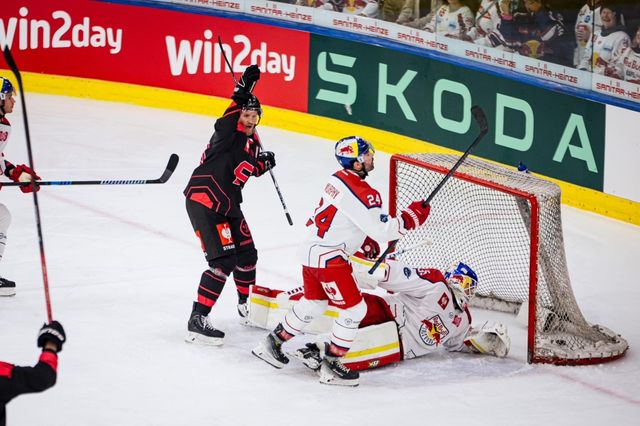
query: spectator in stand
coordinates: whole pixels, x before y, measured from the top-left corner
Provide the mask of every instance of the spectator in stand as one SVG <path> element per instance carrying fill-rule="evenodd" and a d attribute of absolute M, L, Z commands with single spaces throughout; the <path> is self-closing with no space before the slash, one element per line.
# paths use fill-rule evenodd
<path fill-rule="evenodd" d="M 602 29 L 599 34 L 595 34 L 587 44 L 584 56 L 578 67 L 580 69 L 607 76 L 616 76 L 615 64 L 619 62 L 623 52 L 630 46 L 630 38 L 626 32 L 625 26 L 620 24 L 621 15 L 619 10 L 613 2 L 602 1 L 600 13 L 602 24 Z"/>
<path fill-rule="evenodd" d="M 56 383 L 57 375 L 58 355 L 66 339 L 66 334 L 61 324 L 57 320 L 43 326 L 38 333 L 37 346 L 42 348 L 42 352 L 39 358 L 39 362 L 33 367 L 23 367 L 0 361 L 0 426 L 6 426 L 6 415 L 5 408 L 6 404 L 16 397 L 23 394 L 41 392 L 51 387 Z"/>
<path fill-rule="evenodd" d="M 586 47 L 592 35 L 600 33 L 602 26 L 602 22 L 600 16 L 600 8 L 601 0 L 588 0 L 586 4 L 582 7 L 578 13 L 575 26 L 575 33 L 576 45 L 573 64 L 576 68 L 581 63 L 584 56 Z"/>
<path fill-rule="evenodd" d="M 640 85 L 640 26 L 637 26 L 634 36 L 631 42 L 631 46 L 624 50 L 620 58 L 617 59 L 615 66 L 615 77 L 633 83 Z"/>
<path fill-rule="evenodd" d="M 378 18 L 379 6 L 379 0 L 289 0 L 290 3 L 295 3 L 296 5 L 312 7 L 331 11 L 342 12 L 349 14 L 374 18 Z"/>
<path fill-rule="evenodd" d="M 566 29 L 561 15 L 550 10 L 544 0 L 524 0 L 525 12 L 513 12 L 512 0 L 500 0 L 499 4 L 501 13 L 500 32 L 503 36 L 507 46 L 522 55 L 562 65 L 570 65 L 572 45 L 566 36 Z"/>
<path fill-rule="evenodd" d="M 417 18 L 418 0 L 384 0 L 384 1 L 381 7 L 381 12 L 380 16 L 382 20 L 400 24 L 404 24 Z"/>
<path fill-rule="evenodd" d="M 457 37 L 465 31 L 467 31 L 475 25 L 473 0 L 444 0 L 443 4 L 433 13 L 419 19 L 413 21 L 406 24 L 408 26 L 443 35 Z"/>
<path fill-rule="evenodd" d="M 499 26 L 501 18 L 500 11 L 497 0 L 482 0 L 475 17 L 475 26 L 468 28 L 464 25 L 464 21 L 459 22 L 461 29 L 460 34 L 450 34 L 449 37 L 456 38 L 474 43 L 480 45 L 502 49 L 506 49 L 505 42 L 499 30 Z M 462 15 L 458 15 L 460 19 Z"/>

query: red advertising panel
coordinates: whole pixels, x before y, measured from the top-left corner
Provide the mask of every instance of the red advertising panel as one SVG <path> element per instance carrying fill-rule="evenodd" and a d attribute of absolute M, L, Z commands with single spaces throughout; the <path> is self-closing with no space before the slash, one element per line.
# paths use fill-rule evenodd
<path fill-rule="evenodd" d="M 8 45 L 21 70 L 137 84 L 226 97 L 231 94 L 233 83 L 217 42 L 218 35 L 222 38 L 224 48 L 238 78 L 243 70 L 252 63 L 258 63 L 264 75 L 254 92 L 266 104 L 306 112 L 307 104 L 309 34 L 303 32 L 243 21 L 241 22 L 207 15 L 133 5 L 125 5 L 86 0 L 50 0 L 46 1 L 4 0 L 0 12 L 0 45 Z"/>

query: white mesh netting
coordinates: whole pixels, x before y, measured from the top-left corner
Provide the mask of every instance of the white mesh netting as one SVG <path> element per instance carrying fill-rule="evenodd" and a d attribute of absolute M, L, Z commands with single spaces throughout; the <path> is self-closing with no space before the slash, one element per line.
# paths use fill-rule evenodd
<path fill-rule="evenodd" d="M 561 218 L 559 186 L 552 182 L 473 158 L 467 159 L 431 202 L 431 213 L 426 225 L 410 233 L 397 244 L 399 250 L 429 238 L 435 243 L 403 254 L 402 258 L 410 263 L 445 269 L 455 262 L 462 261 L 470 265 L 479 276 L 478 296 L 472 304 L 489 309 L 517 312 L 522 303 L 528 304 L 531 289 L 535 294 L 535 327 L 529 323 L 529 361 L 562 364 L 577 364 L 607 361 L 622 356 L 628 347 L 626 340 L 603 327 L 589 324 L 584 318 L 574 297 L 566 263 Z M 397 214 L 412 201 L 425 199 L 459 158 L 452 155 L 422 154 L 395 155 L 392 159 L 392 175 L 391 204 Z"/>

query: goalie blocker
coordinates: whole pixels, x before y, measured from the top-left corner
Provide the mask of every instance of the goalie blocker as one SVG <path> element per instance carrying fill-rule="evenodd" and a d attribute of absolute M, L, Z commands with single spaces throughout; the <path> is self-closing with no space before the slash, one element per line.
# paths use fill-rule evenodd
<path fill-rule="evenodd" d="M 380 265 L 373 276 L 367 273 L 374 262 L 352 257 L 351 261 L 356 279 L 361 288 L 381 287 L 395 293 L 382 296 L 363 292 L 363 297 L 367 305 L 367 313 L 361 324 L 352 347 L 342 359 L 343 364 L 353 370 L 372 369 L 403 360 L 422 356 L 441 348 L 451 351 L 488 354 L 500 357 L 507 356 L 510 346 L 510 341 L 505 325 L 486 323 L 480 328 L 471 328 L 471 317 L 467 307 L 468 295 L 462 294 L 448 283 L 455 281 L 455 274 L 449 273 L 447 279 L 439 270 L 410 267 L 399 261 L 389 261 Z M 251 287 L 249 299 L 249 325 L 271 330 L 283 320 L 285 313 L 303 296 L 301 287 L 286 292 L 256 285 Z M 305 328 L 304 333 L 318 335 L 317 347 L 321 349 L 334 319 L 338 315 L 336 309 L 330 306 L 323 315 L 316 318 Z M 311 357 L 302 361 L 310 368 L 317 367 L 320 350 Z"/>

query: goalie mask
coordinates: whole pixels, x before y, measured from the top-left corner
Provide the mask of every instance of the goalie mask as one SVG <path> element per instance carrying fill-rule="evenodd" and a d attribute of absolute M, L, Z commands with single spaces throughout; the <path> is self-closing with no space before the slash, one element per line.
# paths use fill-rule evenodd
<path fill-rule="evenodd" d="M 478 283 L 478 279 L 476 273 L 467 265 L 461 262 L 449 270 L 444 274 L 447 284 L 451 289 L 457 305 L 463 310 L 468 303 L 468 301 L 474 296 Z"/>
<path fill-rule="evenodd" d="M 364 155 L 370 152 L 375 153 L 375 150 L 372 144 L 359 136 L 349 136 L 338 141 L 335 146 L 335 155 L 338 162 L 344 169 L 353 169 L 353 164 L 357 161 L 363 164 L 364 160 Z"/>

